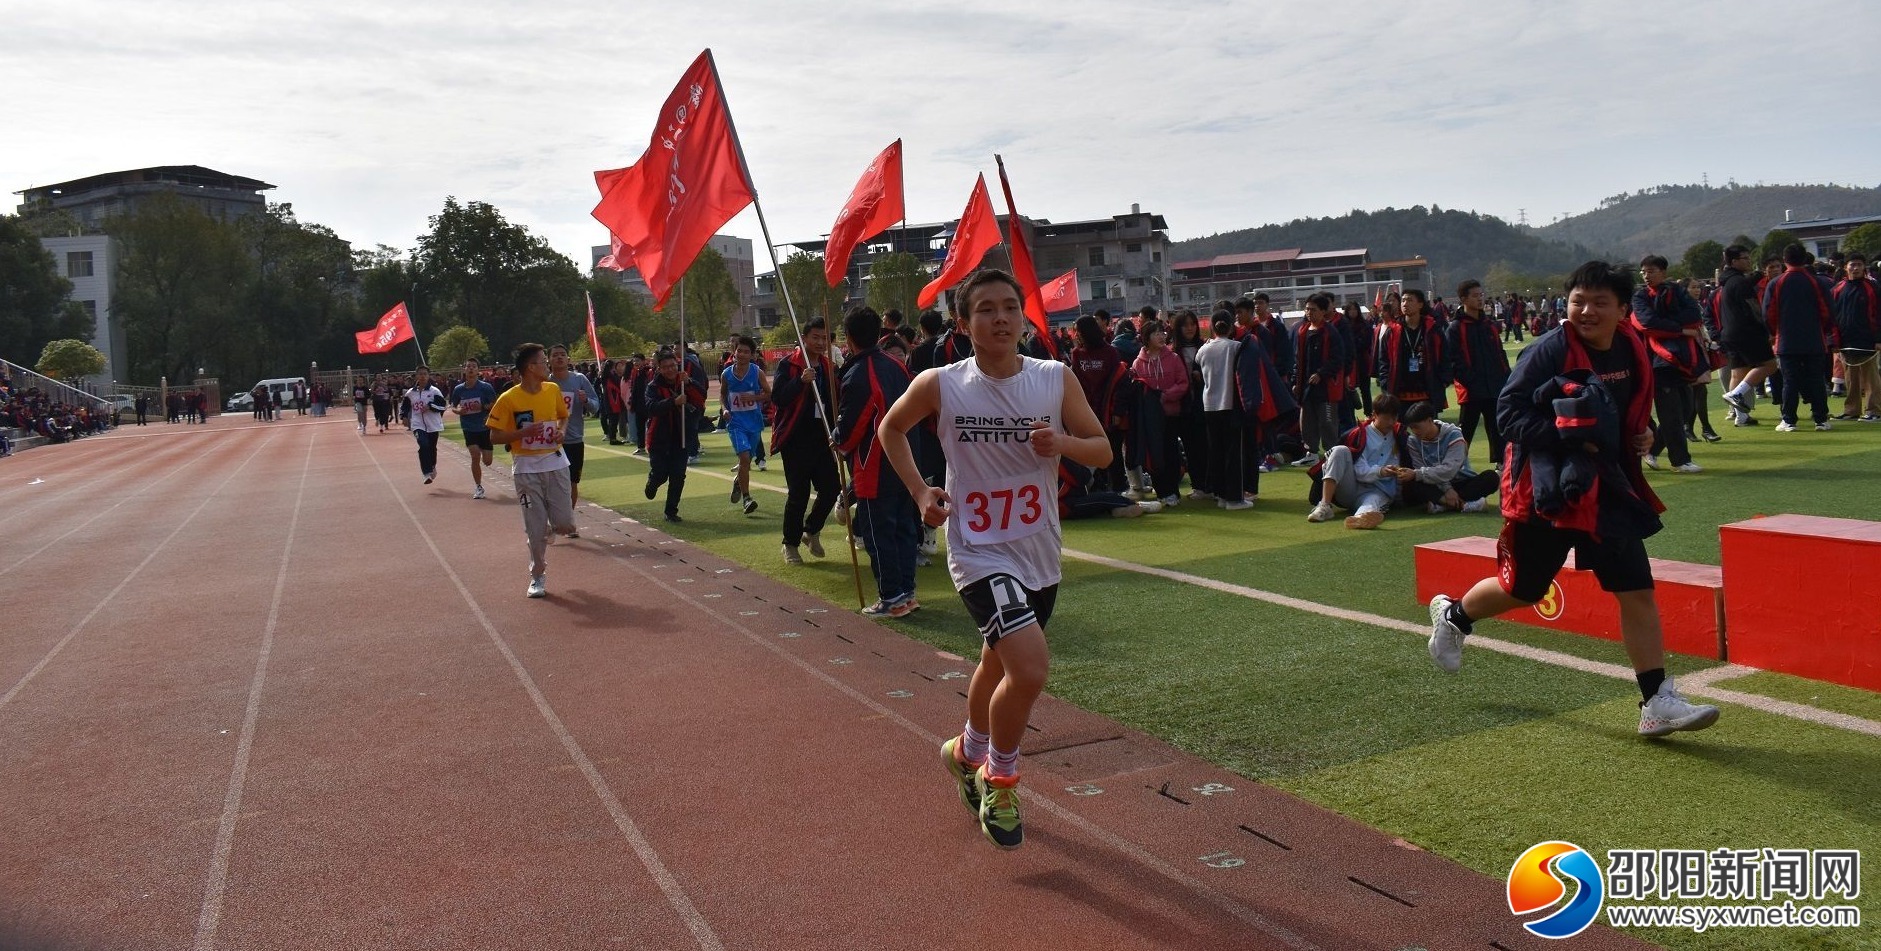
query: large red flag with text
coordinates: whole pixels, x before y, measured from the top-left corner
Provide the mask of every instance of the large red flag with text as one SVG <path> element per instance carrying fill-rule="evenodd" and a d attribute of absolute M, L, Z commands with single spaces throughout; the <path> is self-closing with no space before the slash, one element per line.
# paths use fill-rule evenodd
<path fill-rule="evenodd" d="M 359 354 L 374 354 L 388 352 L 400 343 L 416 337 L 405 303 L 401 302 L 394 306 L 380 318 L 374 329 L 355 333 Z"/>
<path fill-rule="evenodd" d="M 1014 275 L 1021 287 L 1025 314 L 1045 348 L 1053 358 L 1057 358 L 1057 347 L 1050 329 L 1047 314 L 1028 242 L 1025 237 L 1021 218 L 1016 211 L 1002 160 L 996 155 L 1002 190 L 1008 210 L 1008 248 Z"/>
<path fill-rule="evenodd" d="M 855 186 L 833 225 L 825 251 L 824 265 L 827 283 L 833 288 L 842 281 L 855 247 L 904 217 L 901 141 L 897 139 L 873 160 Z"/>
<path fill-rule="evenodd" d="M 983 258 L 986 252 L 1001 242 L 1000 232 L 990 204 L 990 197 L 982 175 L 978 176 L 968 203 L 949 243 L 942 270 L 938 276 L 924 287 L 918 296 L 917 305 L 924 309 L 930 307 L 943 291 L 957 284 L 970 274 Z"/>
<path fill-rule="evenodd" d="M 597 338 L 594 306 L 592 302 L 591 295 L 584 292 L 587 304 L 587 335 L 597 364 L 606 360 L 605 354 Z"/>
<path fill-rule="evenodd" d="M 1074 269 L 1041 286 L 1041 297 L 1046 313 L 1051 313 L 1080 308 L 1081 298 L 1077 280 L 1077 271 Z"/>
<path fill-rule="evenodd" d="M 651 141 L 639 161 L 626 169 L 595 173 L 603 197 L 591 213 L 632 253 L 632 262 L 644 278 L 658 308 L 663 306 L 682 274 L 718 228 L 756 199 L 709 48 L 699 55 L 663 104 Z"/>

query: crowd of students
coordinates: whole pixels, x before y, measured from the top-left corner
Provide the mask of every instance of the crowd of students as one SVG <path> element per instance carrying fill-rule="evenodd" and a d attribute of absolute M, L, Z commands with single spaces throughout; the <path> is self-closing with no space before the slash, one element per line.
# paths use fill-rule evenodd
<path fill-rule="evenodd" d="M 62 443 L 107 430 L 116 424 L 115 413 L 89 406 L 69 403 L 36 387 L 22 387 L 16 384 L 4 370 L 0 370 L 0 457 L 10 456 L 15 449 L 5 430 L 13 429 L 44 437 L 53 443 Z"/>

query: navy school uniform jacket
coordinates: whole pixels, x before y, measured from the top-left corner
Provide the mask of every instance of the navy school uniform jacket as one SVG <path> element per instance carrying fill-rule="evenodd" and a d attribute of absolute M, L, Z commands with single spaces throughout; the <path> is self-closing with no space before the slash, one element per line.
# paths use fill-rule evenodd
<path fill-rule="evenodd" d="M 1288 385 L 1264 347 L 1258 334 L 1250 333 L 1241 340 L 1237 351 L 1234 376 L 1237 398 L 1249 426 L 1264 426 L 1296 412 L 1299 407 Z"/>
<path fill-rule="evenodd" d="M 1525 349 L 1499 397 L 1497 420 L 1507 441 L 1501 484 L 1502 515 L 1511 522 L 1535 522 L 1600 537 L 1647 538 L 1662 528 L 1658 515 L 1665 508 L 1644 479 L 1640 457 L 1630 451 L 1631 435 L 1649 430 L 1653 396 L 1651 360 L 1643 338 L 1624 320 L 1617 328 L 1613 346 L 1631 345 L 1633 385 L 1631 399 L 1619 411 L 1623 449 L 1618 460 L 1602 460 L 1594 487 L 1551 518 L 1542 517 L 1535 511 L 1535 455 L 1544 454 L 1557 458 L 1568 448 L 1559 433 L 1554 403 L 1541 395 L 1552 391 L 1555 379 L 1576 370 L 1592 370 L 1592 363 L 1575 330 L 1565 324 L 1540 336 Z"/>
<path fill-rule="evenodd" d="M 1293 393 L 1297 399 L 1317 398 L 1336 404 L 1344 399 L 1350 363 L 1348 355 L 1346 333 L 1334 323 L 1326 322 L 1315 331 L 1309 332 L 1310 325 L 1303 323 L 1294 335 L 1294 372 L 1292 377 Z M 1317 386 L 1307 382 L 1314 375 L 1321 377 Z"/>
<path fill-rule="evenodd" d="M 1458 310 L 1456 318 L 1446 327 L 1446 339 L 1451 357 L 1451 369 L 1459 403 L 1493 402 L 1500 393 L 1510 374 L 1507 352 L 1502 348 L 1500 329 L 1488 314 L 1473 318 L 1465 311 Z"/>
<path fill-rule="evenodd" d="M 902 363 L 878 348 L 873 347 L 860 353 L 843 368 L 840 389 L 840 407 L 833 433 L 840 450 L 849 458 L 856 498 L 876 499 L 884 493 L 906 493 L 898 476 L 892 472 L 877 438 L 877 427 L 888 410 L 905 392 L 912 381 L 912 374 Z"/>
<path fill-rule="evenodd" d="M 1881 334 L 1881 288 L 1873 277 L 1866 277 L 1859 281 L 1843 280 L 1834 286 L 1832 296 L 1840 348 L 1851 350 L 1875 350 Z"/>
<path fill-rule="evenodd" d="M 645 413 L 647 418 L 646 441 L 649 449 L 683 449 L 685 442 L 685 409 L 688 405 L 702 411 L 706 401 L 706 390 L 704 386 L 684 375 L 669 384 L 655 372 L 645 385 L 644 394 Z"/>
<path fill-rule="evenodd" d="M 1394 321 L 1383 330 L 1377 352 L 1376 375 L 1382 391 L 1403 398 L 1404 394 L 1424 394 L 1422 398 L 1441 411 L 1449 405 L 1443 391 L 1448 384 L 1447 356 L 1442 334 L 1427 314 L 1421 321 L 1417 345 L 1413 346 L 1402 319 Z M 1414 372 L 1410 366 L 1415 355 L 1420 366 Z"/>
<path fill-rule="evenodd" d="M 1652 352 L 1652 364 L 1659 380 L 1692 383 L 1710 369 L 1700 339 L 1684 334 L 1686 330 L 1700 328 L 1702 315 L 1696 302 L 1677 284 L 1665 282 L 1654 288 L 1643 283 L 1638 287 L 1631 303 L 1631 324 L 1641 335 Z"/>
<path fill-rule="evenodd" d="M 1763 296 L 1763 307 L 1770 331 L 1776 337 L 1775 352 L 1782 356 L 1826 354 L 1828 340 L 1834 329 L 1829 300 L 1830 294 L 1826 282 L 1804 268 L 1792 266 L 1767 283 Z"/>
<path fill-rule="evenodd" d="M 1292 338 L 1292 333 L 1281 319 L 1276 316 L 1266 321 L 1256 320 L 1255 329 L 1260 335 L 1262 345 L 1283 379 L 1289 380 L 1293 378 L 1296 354 Z"/>
<path fill-rule="evenodd" d="M 813 433 L 818 444 L 825 442 L 828 434 L 824 430 L 824 423 L 817 418 L 814 409 L 819 397 L 823 408 L 823 420 L 835 421 L 834 402 L 839 384 L 833 364 L 827 357 L 819 360 L 819 372 L 813 388 L 805 352 L 799 347 L 777 363 L 773 378 L 771 403 L 775 410 L 771 451 L 777 453 L 801 432 Z"/>

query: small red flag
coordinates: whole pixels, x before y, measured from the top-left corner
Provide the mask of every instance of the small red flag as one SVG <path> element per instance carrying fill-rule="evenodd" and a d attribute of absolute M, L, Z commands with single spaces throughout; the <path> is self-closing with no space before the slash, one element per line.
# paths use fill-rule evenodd
<path fill-rule="evenodd" d="M 1077 279 L 1077 271 L 1074 269 L 1041 286 L 1041 297 L 1047 314 L 1081 308 L 1081 297 Z"/>
<path fill-rule="evenodd" d="M 598 340 L 596 329 L 595 313 L 591 295 L 584 292 L 587 303 L 587 330 L 589 341 L 597 363 L 605 361 L 606 357 Z"/>
<path fill-rule="evenodd" d="M 718 228 L 756 199 L 709 48 L 698 56 L 664 103 L 650 144 L 637 163 L 625 169 L 595 173 L 603 197 L 591 213 L 633 253 L 633 263 L 645 279 L 657 309 L 663 307 L 677 281 Z"/>
<path fill-rule="evenodd" d="M 1008 210 L 1008 247 L 1014 274 L 1023 292 L 1024 311 L 1046 349 L 1053 358 L 1057 358 L 1057 347 L 1050 330 L 1049 323 L 1032 257 L 1019 215 L 1016 211 L 1002 159 L 996 155 L 1002 189 Z"/>
<path fill-rule="evenodd" d="M 382 316 L 374 329 L 355 333 L 358 349 L 361 354 L 372 354 L 388 352 L 398 344 L 416 337 L 405 303 L 400 302 Z"/>
<path fill-rule="evenodd" d="M 832 288 L 841 283 L 856 245 L 878 234 L 903 217 L 901 140 L 897 139 L 874 159 L 855 186 L 833 225 L 825 251 L 824 265 L 827 282 Z"/>
<path fill-rule="evenodd" d="M 619 271 L 623 271 L 634 265 L 634 258 L 633 251 L 622 243 L 619 238 L 610 235 L 611 243 L 610 253 L 604 256 L 596 262 L 596 268 L 604 268 Z"/>
<path fill-rule="evenodd" d="M 950 241 L 941 273 L 923 288 L 917 300 L 918 307 L 929 308 L 943 291 L 962 281 L 980 262 L 987 251 L 1000 243 L 1000 232 L 990 204 L 990 197 L 982 175 L 978 176 L 968 203 Z"/>

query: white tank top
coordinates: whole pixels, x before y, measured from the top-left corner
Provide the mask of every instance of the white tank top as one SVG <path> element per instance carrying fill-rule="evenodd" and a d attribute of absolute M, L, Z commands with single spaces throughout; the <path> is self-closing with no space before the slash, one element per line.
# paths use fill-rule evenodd
<path fill-rule="evenodd" d="M 1064 364 L 1021 356 L 1021 372 L 1001 381 L 981 373 L 977 360 L 969 358 L 936 370 L 940 384 L 938 432 L 947 460 L 946 486 L 953 510 L 947 524 L 948 568 L 957 589 L 994 574 L 1009 574 L 1030 590 L 1039 590 L 1060 582 L 1061 531 L 1057 501 L 1058 456 L 1039 458 L 1028 443 L 1032 422 L 1041 420 L 1063 435 Z"/>

